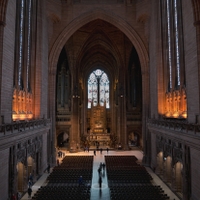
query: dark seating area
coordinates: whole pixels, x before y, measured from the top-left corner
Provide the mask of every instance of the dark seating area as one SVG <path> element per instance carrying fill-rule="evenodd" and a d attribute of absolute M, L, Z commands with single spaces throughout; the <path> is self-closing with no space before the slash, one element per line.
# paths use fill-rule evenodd
<path fill-rule="evenodd" d="M 166 200 L 170 198 L 164 193 L 164 192 L 160 186 L 156 186 L 152 184 L 152 178 L 148 172 L 146 171 L 145 167 L 138 164 L 137 163 L 137 158 L 134 156 L 105 156 L 106 166 L 107 169 L 108 185 L 110 189 L 110 194 L 111 200 L 119 200 L 123 199 L 132 200 Z"/>
<path fill-rule="evenodd" d="M 39 200 L 67 200 L 65 199 L 76 200 L 81 199 L 85 200 L 89 200 L 90 198 L 90 186 L 80 186 L 82 187 L 74 186 L 50 186 L 46 185 L 48 186 L 41 187 L 38 191 L 32 198 L 32 199 Z"/>
<path fill-rule="evenodd" d="M 38 191 L 36 193 L 32 198 L 32 199 L 39 200 L 51 199 L 52 200 L 67 200 L 65 199 L 76 200 L 80 199 L 83 200 L 89 200 L 90 198 L 90 193 L 92 177 L 93 160 L 93 156 L 66 156 L 63 160 L 62 164 L 59 166 L 54 167 L 52 173 L 48 176 L 47 181 L 48 182 L 46 186 L 44 186 L 40 187 Z M 78 181 L 80 176 L 82 176 L 83 180 L 83 184 L 79 185 L 79 181 Z"/>

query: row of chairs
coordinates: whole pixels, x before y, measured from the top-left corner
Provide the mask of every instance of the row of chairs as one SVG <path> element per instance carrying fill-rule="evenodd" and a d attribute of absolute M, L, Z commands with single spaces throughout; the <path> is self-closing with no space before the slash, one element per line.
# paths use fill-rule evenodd
<path fill-rule="evenodd" d="M 68 156 L 63 159 L 63 161 L 59 167 L 54 167 L 53 171 L 52 172 L 47 178 L 47 185 L 40 188 L 32 198 L 32 199 L 37 200 L 67 200 L 65 199 L 74 200 L 88 200 L 90 199 L 90 195 L 92 175 L 93 169 L 92 171 L 93 163 L 93 156 Z M 80 176 L 82 176 L 83 180 L 83 184 L 81 185 L 80 186 L 78 181 Z"/>
<path fill-rule="evenodd" d="M 90 198 L 90 186 L 83 186 L 79 187 L 69 186 L 65 187 L 59 186 L 55 187 L 49 186 L 45 186 L 41 188 L 37 191 L 37 192 L 32 198 L 32 199 L 37 200 L 67 200 L 65 199 L 76 200 L 80 199 L 83 200 L 89 200 Z"/>
<path fill-rule="evenodd" d="M 68 182 L 70 183 L 75 181 L 79 181 L 78 180 L 80 176 L 81 175 L 85 181 L 89 182 L 90 181 L 92 176 L 92 172 L 91 169 L 83 170 L 82 169 L 78 170 L 74 170 L 68 169 L 70 170 L 64 169 L 62 170 L 53 170 L 53 172 L 49 175 L 47 179 L 49 182 L 50 183 L 56 182 L 60 182 L 64 183 L 62 182 L 68 183 Z"/>
<path fill-rule="evenodd" d="M 131 199 L 138 200 L 166 200 L 170 198 L 164 193 L 164 192 L 160 186 L 154 186 L 151 182 L 152 178 L 148 172 L 146 171 L 145 167 L 140 165 L 136 163 L 137 159 L 133 156 L 106 156 L 105 159 L 107 168 L 108 184 L 109 184 L 111 200 Z"/>
<path fill-rule="evenodd" d="M 105 160 L 108 157 L 110 158 L 106 160 L 106 162 L 108 165 L 106 166 L 111 167 L 118 167 L 122 168 L 123 167 L 138 166 L 137 162 L 136 161 L 138 160 L 135 156 L 105 156 Z"/>

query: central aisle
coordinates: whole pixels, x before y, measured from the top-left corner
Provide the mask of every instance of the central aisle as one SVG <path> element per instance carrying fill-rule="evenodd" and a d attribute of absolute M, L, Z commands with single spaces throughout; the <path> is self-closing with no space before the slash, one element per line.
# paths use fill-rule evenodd
<path fill-rule="evenodd" d="M 99 186 L 99 182 L 98 184 L 99 177 L 98 170 L 100 163 L 105 163 L 104 155 L 108 153 L 104 152 L 102 152 L 102 155 L 99 151 L 98 153 L 97 151 L 96 156 L 94 156 L 93 169 L 93 175 L 91 189 L 91 199 L 89 200 L 97 200 L 99 199 L 110 200 L 110 194 L 108 186 L 106 170 L 106 167 L 104 172 L 102 169 L 102 187 L 100 190 Z"/>

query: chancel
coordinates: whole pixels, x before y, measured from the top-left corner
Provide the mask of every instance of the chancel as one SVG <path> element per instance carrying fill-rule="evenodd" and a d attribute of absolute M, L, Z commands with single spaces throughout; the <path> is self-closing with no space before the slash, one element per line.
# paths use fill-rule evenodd
<path fill-rule="evenodd" d="M 66 193 L 72 199 L 79 199 L 82 193 L 82 199 L 144 199 L 151 198 L 155 200 L 168 199 L 199 200 L 200 192 L 199 182 L 200 178 L 200 70 L 200 0 L 34 0 L 0 0 L 0 143 L 0 158 L 1 168 L 0 199 L 5 200 L 17 198 L 26 199 L 28 187 L 32 187 L 32 199 L 44 199 L 49 191 L 53 191 L 50 195 L 58 195 L 54 199 L 66 199 Z M 97 174 L 99 162 L 105 163 L 106 169 Z M 86 184 L 77 185 L 77 180 L 81 175 Z M 98 182 L 100 174 L 102 179 L 100 191 Z M 30 173 L 32 176 L 31 185 L 28 184 Z M 65 191 L 63 196 L 59 196 L 61 190 Z"/>

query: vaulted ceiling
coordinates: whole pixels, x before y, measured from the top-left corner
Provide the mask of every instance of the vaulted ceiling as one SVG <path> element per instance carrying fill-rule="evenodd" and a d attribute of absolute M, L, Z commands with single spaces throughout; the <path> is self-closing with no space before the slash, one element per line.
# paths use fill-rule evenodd
<path fill-rule="evenodd" d="M 112 73 L 118 71 L 120 66 L 125 66 L 125 63 L 127 63 L 130 57 L 130 53 L 132 48 L 132 44 L 124 34 L 119 29 L 112 25 L 102 20 L 97 19 L 85 25 L 75 32 L 72 37 L 68 40 L 66 45 L 66 49 L 68 57 L 73 48 L 73 54 L 76 58 L 76 66 L 82 71 L 89 71 L 96 67 L 102 68 L 108 70 L 108 73 Z M 125 57 L 126 53 L 129 56 Z"/>

